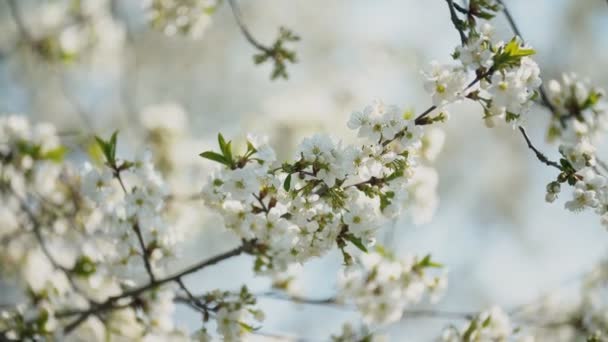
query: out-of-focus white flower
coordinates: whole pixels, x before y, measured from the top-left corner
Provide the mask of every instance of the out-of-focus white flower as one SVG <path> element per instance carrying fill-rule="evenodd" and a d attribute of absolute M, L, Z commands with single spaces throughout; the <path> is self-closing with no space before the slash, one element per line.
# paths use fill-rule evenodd
<path fill-rule="evenodd" d="M 340 281 L 341 296 L 345 299 L 354 302 L 366 322 L 378 324 L 386 324 L 394 322 L 401 318 L 404 310 L 407 306 L 420 301 L 424 295 L 433 289 L 436 285 L 444 282 L 426 275 L 425 269 L 431 265 L 429 257 L 422 259 L 414 257 L 409 257 L 402 260 L 397 260 L 392 257 L 376 252 L 371 252 L 361 256 L 360 263 L 347 269 L 341 276 Z"/>

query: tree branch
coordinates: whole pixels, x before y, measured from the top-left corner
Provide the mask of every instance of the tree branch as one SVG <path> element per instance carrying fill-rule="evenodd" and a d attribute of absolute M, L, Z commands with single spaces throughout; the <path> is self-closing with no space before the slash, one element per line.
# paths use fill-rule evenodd
<path fill-rule="evenodd" d="M 236 22 L 240 29 L 242 33 L 250 44 L 254 46 L 255 48 L 268 54 L 272 54 L 272 49 L 267 47 L 256 40 L 250 32 L 244 23 L 240 9 L 235 0 L 227 0 L 230 6 Z"/>
<path fill-rule="evenodd" d="M 133 297 L 137 297 L 150 290 L 170 282 L 178 281 L 183 277 L 220 262 L 239 255 L 243 253 L 250 253 L 257 245 L 255 240 L 243 241 L 242 245 L 225 252 L 199 262 L 173 275 L 151 281 L 147 284 L 125 292 L 119 295 L 108 298 L 107 300 L 86 310 L 72 310 L 60 311 L 55 315 L 59 318 L 67 318 L 77 316 L 79 317 L 64 329 L 65 333 L 68 334 L 76 328 L 91 315 L 96 315 L 112 309 L 116 307 L 116 303 L 121 299 Z"/>
<path fill-rule="evenodd" d="M 455 10 L 455 6 L 453 0 L 445 0 L 447 1 L 450 13 L 450 17 L 452 22 L 454 26 L 457 30 L 459 34 L 461 42 L 463 46 L 467 44 L 467 38 L 462 27 L 462 21 L 459 19 L 457 14 Z"/>
<path fill-rule="evenodd" d="M 142 256 L 146 271 L 147 272 L 151 282 L 155 282 L 155 278 L 149 257 L 147 246 L 143 238 L 139 224 L 136 217 L 135 220 L 132 224 L 132 229 L 135 233 L 141 250 Z M 117 179 L 122 189 L 124 194 L 127 195 L 128 193 L 127 189 L 125 185 L 121 176 L 121 169 L 115 165 L 109 165 L 113 172 L 114 177 Z"/>
<path fill-rule="evenodd" d="M 549 160 L 546 156 L 537 149 L 531 142 L 525 130 L 522 126 L 519 126 L 519 129 L 523 136 L 526 142 L 528 147 L 534 152 L 538 160 L 547 165 L 556 168 L 561 171 L 562 171 L 562 167 L 557 162 Z"/>
<path fill-rule="evenodd" d="M 514 19 L 503 0 L 496 0 L 501 4 L 503 8 L 503 12 L 510 26 L 514 33 L 522 39 L 522 41 L 526 41 L 525 40 Z M 549 100 L 543 83 L 540 85 L 539 90 L 541 96 L 541 100 L 540 104 L 546 107 L 550 110 L 553 115 L 558 115 L 554 106 Z"/>

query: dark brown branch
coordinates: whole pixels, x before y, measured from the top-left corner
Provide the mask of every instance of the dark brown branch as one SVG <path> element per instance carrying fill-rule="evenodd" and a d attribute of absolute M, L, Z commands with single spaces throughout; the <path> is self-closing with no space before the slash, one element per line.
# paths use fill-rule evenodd
<path fill-rule="evenodd" d="M 510 26 L 514 33 L 522 39 L 522 41 L 526 41 L 525 40 L 514 19 L 503 0 L 497 0 L 502 5 L 504 14 Z M 558 115 L 554 106 L 550 101 L 548 97 L 545 89 L 544 84 L 540 84 L 539 90 L 541 97 L 541 104 L 549 109 L 553 115 Z"/>
<path fill-rule="evenodd" d="M 136 235 L 141 250 L 142 256 L 146 271 L 147 272 L 151 282 L 155 282 L 155 277 L 153 271 L 150 260 L 149 255 L 148 249 L 143 237 L 137 218 L 135 220 L 132 224 L 132 228 Z M 121 176 L 121 169 L 115 165 L 109 165 L 113 172 L 114 177 L 117 179 L 122 189 L 124 194 L 127 195 L 128 193 L 127 189 L 125 185 Z"/>
<path fill-rule="evenodd" d="M 464 46 L 467 42 L 467 38 L 464 32 L 462 25 L 462 21 L 459 19 L 455 10 L 455 6 L 453 0 L 446 0 L 449 8 L 451 21 L 458 32 L 460 37 L 461 43 Z"/>
<path fill-rule="evenodd" d="M 92 315 L 96 315 L 115 308 L 117 303 L 120 299 L 137 297 L 149 290 L 156 288 L 167 283 L 176 281 L 183 277 L 196 272 L 202 269 L 216 264 L 220 262 L 239 255 L 243 253 L 250 253 L 256 246 L 256 241 L 244 241 L 242 245 L 225 252 L 199 262 L 173 275 L 152 281 L 147 284 L 125 292 L 119 295 L 111 297 L 102 303 L 94 306 L 86 310 L 71 310 L 59 312 L 55 315 L 60 318 L 66 318 L 74 316 L 79 317 L 64 330 L 66 334 L 72 331 L 80 325 L 88 317 Z"/>
<path fill-rule="evenodd" d="M 152 282 L 155 281 L 155 275 L 154 275 L 149 256 L 149 252 L 144 241 L 139 224 L 137 221 L 137 218 L 135 218 L 136 222 L 133 223 L 132 227 L 137 237 L 140 247 L 142 251 L 142 258 L 144 262 L 145 267 L 149 277 Z"/>
<path fill-rule="evenodd" d="M 426 109 L 426 110 L 416 117 L 415 122 L 416 125 L 419 125 L 423 124 L 424 120 L 423 119 L 434 110 L 438 108 L 436 107 L 438 106 L 434 105 L 430 107 Z"/>
<path fill-rule="evenodd" d="M 267 47 L 256 40 L 251 33 L 244 23 L 240 9 L 235 0 L 227 0 L 230 6 L 233 14 L 238 26 L 242 33 L 250 44 L 254 46 L 255 48 L 268 54 L 272 54 L 273 53 L 272 49 Z"/>
<path fill-rule="evenodd" d="M 184 302 L 191 306 L 195 310 L 199 312 L 204 315 L 205 319 L 208 317 L 210 311 L 209 307 L 198 298 L 196 298 L 190 290 L 186 286 L 182 279 L 178 278 L 176 281 L 181 289 L 186 293 L 187 298 L 176 297 L 175 300 L 179 302 Z"/>
<path fill-rule="evenodd" d="M 526 142 L 528 147 L 534 152 L 538 160 L 547 165 L 556 168 L 561 171 L 562 171 L 562 167 L 556 162 L 550 160 L 533 145 L 528 136 L 525 130 L 522 126 L 519 126 L 519 129 L 523 136 Z"/>
<path fill-rule="evenodd" d="M 252 194 L 255 199 L 257 200 L 261 207 L 260 209 L 267 214 L 269 213 L 269 209 L 268 208 L 263 201 L 263 199 L 259 196 L 255 194 Z"/>

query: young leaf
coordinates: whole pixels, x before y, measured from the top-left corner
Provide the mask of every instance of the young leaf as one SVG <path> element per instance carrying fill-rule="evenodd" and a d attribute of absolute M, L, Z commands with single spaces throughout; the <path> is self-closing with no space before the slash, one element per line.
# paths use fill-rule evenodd
<path fill-rule="evenodd" d="M 439 263 L 437 263 L 431 260 L 431 256 L 432 255 L 428 254 L 418 263 L 418 266 L 424 268 L 428 267 L 439 268 L 443 267 L 443 265 Z"/>
<path fill-rule="evenodd" d="M 221 133 L 219 133 L 218 136 L 218 142 L 220 149 L 221 152 L 224 157 L 224 160 L 230 164 L 227 165 L 232 165 L 233 161 L 231 147 L 231 141 L 226 142 L 226 141 Z"/>
<path fill-rule="evenodd" d="M 68 151 L 66 147 L 62 146 L 61 146 L 46 152 L 42 154 L 42 158 L 48 160 L 50 160 L 57 163 L 63 161 L 64 157 L 67 152 Z"/>
<path fill-rule="evenodd" d="M 285 180 L 283 184 L 283 187 L 285 191 L 289 192 L 291 182 L 292 174 L 288 174 L 288 175 Z"/>
<path fill-rule="evenodd" d="M 117 137 L 118 131 L 115 131 L 110 138 L 108 142 L 97 136 L 95 138 L 105 157 L 107 164 L 114 165 L 116 160 L 116 153 Z"/>
<path fill-rule="evenodd" d="M 245 332 L 251 333 L 260 329 L 260 327 L 254 327 L 248 324 L 239 321 L 238 323 Z"/>
<path fill-rule="evenodd" d="M 530 48 L 522 48 L 522 47 L 516 38 L 514 36 L 507 44 L 504 49 L 505 53 L 512 57 L 522 57 L 529 56 L 535 54 L 535 50 Z"/>
<path fill-rule="evenodd" d="M 100 166 L 103 165 L 104 161 L 104 153 L 102 148 L 98 141 L 94 141 L 92 140 L 87 143 L 87 153 L 91 161 L 93 161 L 96 165 Z"/>
<path fill-rule="evenodd" d="M 117 137 L 118 132 L 119 131 L 115 131 L 112 135 L 109 142 L 110 146 L 110 153 L 112 160 L 115 160 L 116 158 Z"/>
<path fill-rule="evenodd" d="M 483 321 L 482 326 L 484 328 L 485 328 L 489 326 L 491 322 L 492 316 L 490 315 Z"/>
<path fill-rule="evenodd" d="M 248 154 L 252 154 L 257 152 L 257 150 L 254 146 L 250 141 L 247 141 L 247 150 Z"/>
<path fill-rule="evenodd" d="M 207 159 L 223 164 L 227 166 L 230 166 L 230 162 L 227 161 L 224 156 L 215 152 L 211 151 L 207 151 L 200 154 L 198 155 L 200 156 Z"/>
<path fill-rule="evenodd" d="M 462 337 L 463 341 L 466 342 L 470 342 L 473 332 L 477 329 L 478 325 L 477 319 L 471 321 L 468 327 L 464 333 Z"/>
<path fill-rule="evenodd" d="M 368 251 L 364 244 L 362 242 L 360 238 L 358 238 L 351 234 L 347 234 L 349 235 L 346 235 L 346 239 L 349 241 L 359 249 L 364 252 L 367 253 Z"/>
<path fill-rule="evenodd" d="M 225 156 L 226 146 L 226 142 L 222 134 L 220 133 L 218 133 L 218 144 L 220 148 L 220 150 Z"/>

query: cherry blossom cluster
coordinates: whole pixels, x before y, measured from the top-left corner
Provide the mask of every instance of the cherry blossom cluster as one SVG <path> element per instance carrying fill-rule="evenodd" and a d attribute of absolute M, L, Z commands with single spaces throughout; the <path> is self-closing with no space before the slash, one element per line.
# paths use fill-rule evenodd
<path fill-rule="evenodd" d="M 604 93 L 603 89 L 592 86 L 588 80 L 581 79 L 574 73 L 563 74 L 560 80 L 551 80 L 548 84 L 548 96 L 554 110 L 551 123 L 547 134 L 550 141 L 559 141 L 563 143 L 575 144 L 580 141 L 587 140 L 592 143 L 597 143 L 601 134 L 605 133 L 608 128 L 608 115 L 606 103 L 603 99 Z"/>
<path fill-rule="evenodd" d="M 17 300 L 14 307 L 3 312 L 0 321 L 0 332 L 9 339 L 19 340 L 44 336 L 60 336 L 65 332 L 62 328 L 68 323 L 65 310 L 78 312 L 88 310 L 138 284 L 142 279 L 161 276 L 164 272 L 162 265 L 172 253 L 177 239 L 163 221 L 162 212 L 165 193 L 163 182 L 148 159 L 129 162 L 115 158 L 116 136 L 106 142 L 99 138 L 106 161 L 106 166 L 95 167 L 86 163 L 80 173 L 62 161 L 66 150 L 60 143 L 53 127 L 47 124 L 32 125 L 22 116 L 7 116 L 0 119 L 1 181 L 0 191 L 2 231 L 0 236 L 3 247 L 0 253 L 3 271 L 12 276 L 25 291 Z M 75 329 L 72 336 L 86 335 L 93 339 L 104 340 L 100 336 L 131 334 L 135 338 L 182 334 L 173 327 L 172 318 L 174 291 L 169 286 L 150 290 L 135 299 L 126 297 L 119 310 L 113 310 L 103 315 L 87 316 Z"/>
<path fill-rule="evenodd" d="M 535 54 L 534 50 L 515 37 L 507 42 L 494 40 L 494 28 L 484 19 L 491 19 L 500 7 L 495 1 L 471 1 L 466 21 L 454 17 L 453 20 L 461 35 L 462 45 L 456 48 L 452 57 L 460 63 L 456 65 L 443 65 L 433 62 L 429 71 L 424 73 L 426 77 L 425 88 L 432 96 L 434 105 L 439 108 L 466 98 L 477 101 L 484 110 L 484 120 L 489 127 L 494 126 L 498 119 L 513 124 L 518 124 L 537 96 L 537 90 L 541 83 L 539 66 L 528 56 Z M 476 20 L 482 20 L 481 25 Z"/>
<path fill-rule="evenodd" d="M 177 34 L 186 35 L 195 39 L 200 38 L 211 22 L 211 17 L 218 5 L 219 0 L 144 0 L 144 6 L 147 10 L 147 15 L 151 24 L 154 28 L 158 29 L 168 36 L 173 36 Z"/>
<path fill-rule="evenodd" d="M 549 99 L 554 110 L 553 119 L 548 132 L 548 140 L 560 142 L 559 151 L 562 157 L 558 166 L 561 172 L 556 179 L 547 185 L 546 202 L 554 202 L 561 190 L 561 184 L 567 183 L 573 187 L 571 199 L 564 204 L 567 209 L 573 211 L 579 211 L 589 208 L 594 209 L 601 217 L 601 221 L 604 226 L 608 226 L 608 182 L 606 178 L 606 165 L 597 159 L 595 146 L 599 141 L 599 134 L 606 131 L 606 105 L 602 100 L 603 90 L 590 86 L 588 82 L 580 80 L 573 74 L 563 75 L 561 82 L 553 80 L 549 83 Z"/>
<path fill-rule="evenodd" d="M 338 335 L 331 335 L 331 341 L 336 342 L 368 341 L 369 342 L 381 342 L 388 341 L 388 338 L 382 335 L 374 334 L 369 331 L 365 326 L 359 327 L 354 327 L 349 323 L 345 323 L 342 327 L 341 333 Z"/>
<path fill-rule="evenodd" d="M 500 307 L 495 306 L 490 309 L 480 313 L 467 322 L 460 328 L 453 326 L 446 327 L 438 340 L 443 342 L 490 341 L 497 341 L 530 342 L 534 342 L 534 337 L 521 332 L 520 330 L 513 326 L 511 319 L 508 314 L 503 311 Z"/>
<path fill-rule="evenodd" d="M 81 173 L 81 185 L 83 193 L 91 208 L 87 223 L 90 231 L 103 230 L 104 238 L 113 237 L 111 243 L 115 245 L 115 250 L 105 252 L 104 261 L 119 265 L 128 265 L 140 269 L 138 262 L 149 261 L 150 271 L 155 272 L 162 272 L 162 262 L 166 261 L 166 257 L 173 254 L 174 245 L 180 238 L 170 229 L 163 216 L 164 204 L 167 191 L 163 180 L 152 164 L 151 155 L 147 153 L 142 160 L 130 161 L 115 159 L 107 165 L 96 167 L 88 163 L 83 166 Z M 131 258 L 139 261 L 132 263 Z"/>
<path fill-rule="evenodd" d="M 174 289 L 170 287 L 163 287 L 146 293 L 140 297 L 136 307 L 129 306 L 113 310 L 101 320 L 94 316 L 89 318 L 73 332 L 64 338 L 71 341 L 94 340 L 98 341 L 107 340 L 124 340 L 160 341 L 164 340 L 177 341 L 191 341 L 190 336 L 184 331 L 175 328 L 173 321 L 173 316 L 175 308 L 174 298 L 175 294 Z"/>
<path fill-rule="evenodd" d="M 95 1 L 77 0 L 75 1 L 59 1 L 45 2 L 33 11 L 26 14 L 33 16 L 37 20 L 28 20 L 27 23 L 34 22 L 36 26 L 19 28 L 30 42 L 38 55 L 50 60 L 72 61 L 85 53 L 97 55 L 113 51 L 122 46 L 125 38 L 125 28 L 112 17 L 110 1 L 106 0 Z"/>
<path fill-rule="evenodd" d="M 397 259 L 385 251 L 380 250 L 376 251 L 361 255 L 360 262 L 346 269 L 340 278 L 340 294 L 344 300 L 353 302 L 367 324 L 387 324 L 395 322 L 402 318 L 404 309 L 410 305 L 420 302 L 425 295 L 429 295 L 433 302 L 438 300 L 447 286 L 447 279 L 444 274 L 433 276 L 427 274 L 429 268 L 442 267 L 428 256 L 421 258 L 410 256 L 403 259 Z"/>
<path fill-rule="evenodd" d="M 242 339 L 246 333 L 250 333 L 258 328 L 249 323 L 253 320 L 259 323 L 263 321 L 265 317 L 263 312 L 255 307 L 256 301 L 256 297 L 250 293 L 247 287 L 243 286 L 239 292 L 235 292 L 215 290 L 201 296 L 196 297 L 189 295 L 179 298 L 180 301 L 186 301 L 191 303 L 203 313 L 203 321 L 206 325 L 197 331 L 193 336 L 195 341 L 212 341 L 213 339 L 209 333 L 206 324 L 212 316 L 215 320 L 217 333 L 226 341 L 238 341 Z"/>
<path fill-rule="evenodd" d="M 435 188 L 423 185 L 428 183 L 421 174 L 415 184 L 410 184 L 417 172 L 424 173 L 426 169 L 416 169 L 416 157 L 422 146 L 422 129 L 410 118 L 405 118 L 397 107 L 376 102 L 359 112 L 354 112 L 348 124 L 365 142 L 360 145 L 347 145 L 320 134 L 304 139 L 296 151 L 295 162 L 278 164 L 274 152 L 265 139 L 248 136 L 246 152 L 239 155 L 233 151 L 232 144 L 219 135 L 220 152 L 207 151 L 200 155 L 224 165 L 209 181 L 202 192 L 207 203 L 221 214 L 227 227 L 244 240 L 255 240 L 263 245 L 255 265 L 256 272 L 283 271 L 290 264 L 303 262 L 312 257 L 321 256 L 335 246 L 341 249 L 346 263 L 351 264 L 351 257 L 345 248 L 349 242 L 363 251 L 374 245 L 375 232 L 386 218 L 396 217 L 409 203 L 408 194 L 412 191 L 419 193 L 413 198 L 426 199 L 424 193 Z"/>

